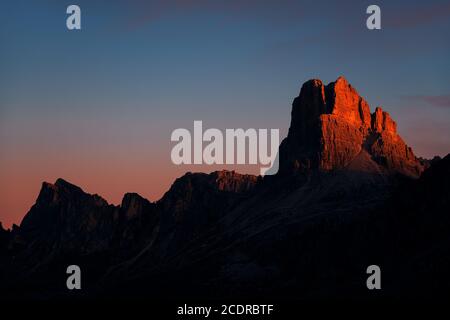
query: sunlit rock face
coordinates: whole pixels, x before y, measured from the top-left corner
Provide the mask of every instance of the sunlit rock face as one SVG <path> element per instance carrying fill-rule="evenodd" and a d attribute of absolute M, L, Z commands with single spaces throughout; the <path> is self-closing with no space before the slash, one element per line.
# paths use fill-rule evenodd
<path fill-rule="evenodd" d="M 283 141 L 280 147 L 280 174 L 288 174 L 316 169 L 325 171 L 348 168 L 353 161 L 363 153 L 369 153 L 369 159 L 377 163 L 376 171 L 391 174 L 401 174 L 413 177 L 418 177 L 424 168 L 411 150 L 397 133 L 395 121 L 388 114 L 379 107 L 371 114 L 369 105 L 348 82 L 345 78 L 340 77 L 335 81 L 325 86 L 321 81 L 316 79 L 310 80 L 303 84 L 299 96 L 294 99 L 291 116 L 291 124 L 287 138 Z"/>

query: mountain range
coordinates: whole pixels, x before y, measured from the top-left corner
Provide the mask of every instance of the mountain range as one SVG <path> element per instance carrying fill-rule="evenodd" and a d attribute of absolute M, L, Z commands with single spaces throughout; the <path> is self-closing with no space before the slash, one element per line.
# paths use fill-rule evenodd
<path fill-rule="evenodd" d="M 342 76 L 327 86 L 317 79 L 305 82 L 293 102 L 289 132 L 279 147 L 280 170 L 276 175 L 264 177 L 240 174 L 233 171 L 218 171 L 210 173 L 188 173 L 177 179 L 159 201 L 151 202 L 135 193 L 126 193 L 120 205 L 111 205 L 99 195 L 86 193 L 81 188 L 59 178 L 55 183 L 44 182 L 36 201 L 19 225 L 5 231 L 0 225 L 0 297 L 11 299 L 43 299 L 79 297 L 99 298 L 110 297 L 152 297 L 160 299 L 179 297 L 237 298 L 274 297 L 278 299 L 316 299 L 441 298 L 450 296 L 450 279 L 446 274 L 450 267 L 450 155 L 432 160 L 419 159 L 398 134 L 396 122 L 378 106 L 372 114 L 369 105 Z M 66 266 L 78 264 L 83 272 L 83 290 L 74 293 L 66 289 Z M 381 292 L 369 291 L 366 286 L 366 267 L 374 264 L 381 267 L 383 281 Z"/>

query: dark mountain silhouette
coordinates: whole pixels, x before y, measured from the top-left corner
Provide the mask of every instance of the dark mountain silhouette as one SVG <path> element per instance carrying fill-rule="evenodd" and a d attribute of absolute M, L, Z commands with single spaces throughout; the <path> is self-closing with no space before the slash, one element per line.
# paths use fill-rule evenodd
<path fill-rule="evenodd" d="M 418 159 L 397 133 L 395 122 L 379 107 L 371 114 L 367 103 L 343 77 L 325 87 L 320 80 L 310 80 L 303 85 L 299 96 L 294 100 L 289 134 L 280 147 L 280 172 L 274 176 L 258 177 L 226 171 L 210 173 L 188 173 L 176 180 L 161 200 L 153 203 L 134 193 L 127 193 L 119 206 L 110 205 L 98 195 L 87 194 L 80 188 L 60 178 L 54 184 L 44 183 L 36 202 L 24 218 L 20 226 L 7 231 L 0 227 L 0 266 L 2 286 L 1 295 L 10 299 L 69 297 L 76 294 L 85 297 L 153 297 L 159 299 L 178 297 L 267 297 L 305 299 L 328 298 L 353 298 L 357 299 L 449 296 L 450 280 L 445 274 L 450 266 L 449 200 L 450 196 L 450 156 L 430 161 Z M 77 263 L 83 270 L 83 291 L 74 293 L 67 290 L 65 267 Z M 375 293 L 366 288 L 366 268 L 373 264 L 380 265 L 383 276 L 383 291 Z"/>
<path fill-rule="evenodd" d="M 9 231 L 4 229 L 2 224 L 0 221 L 0 254 L 2 254 L 2 255 L 6 253 L 7 246 L 9 241 Z"/>

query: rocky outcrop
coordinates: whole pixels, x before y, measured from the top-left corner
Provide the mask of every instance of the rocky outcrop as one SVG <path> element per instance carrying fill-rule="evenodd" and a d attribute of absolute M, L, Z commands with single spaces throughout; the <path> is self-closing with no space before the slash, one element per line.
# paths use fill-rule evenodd
<path fill-rule="evenodd" d="M 108 249 L 113 235 L 114 228 L 118 221 L 119 215 L 118 208 L 109 204 L 99 196 L 86 193 L 80 188 L 62 179 L 58 179 L 54 184 L 44 182 L 36 202 L 24 218 L 20 226 L 20 235 L 27 242 L 45 249 L 41 253 L 53 251 L 69 252 L 73 250 L 85 254 Z"/>
<path fill-rule="evenodd" d="M 126 193 L 123 198 L 119 210 L 119 220 L 118 224 L 115 228 L 115 233 L 112 245 L 110 245 L 116 249 L 118 259 L 121 260 L 136 254 L 144 245 L 156 237 L 158 229 L 157 227 L 160 220 L 160 213 L 155 203 L 153 203 L 142 197 L 136 193 Z"/>
<path fill-rule="evenodd" d="M 233 195 L 231 198 L 237 197 L 241 194 L 248 192 L 255 186 L 258 180 L 257 176 L 239 174 L 233 171 L 217 171 L 210 174 L 198 173 L 188 173 L 174 182 L 170 189 L 159 202 L 163 211 L 169 211 L 176 220 L 183 219 L 180 214 L 199 209 L 208 211 L 212 210 L 218 212 L 222 210 L 226 204 L 222 202 L 231 200 L 229 196 Z"/>
<path fill-rule="evenodd" d="M 372 117 L 372 130 L 371 135 L 367 140 L 367 148 L 377 162 L 381 165 L 386 167 L 389 172 L 397 172 L 414 177 L 418 177 L 425 167 L 414 154 L 411 148 L 407 146 L 400 136 L 397 133 L 397 126 L 388 113 L 377 107 Z"/>
<path fill-rule="evenodd" d="M 423 170 L 423 166 L 408 146 L 403 141 L 397 132 L 396 124 L 387 112 L 378 107 L 372 115 L 368 104 L 348 82 L 345 78 L 341 77 L 326 86 L 319 80 L 310 80 L 303 85 L 299 97 L 295 98 L 293 102 L 291 124 L 287 138 L 283 141 L 280 147 L 280 168 L 281 174 L 289 174 L 295 172 L 303 172 L 313 169 L 327 171 L 335 169 L 344 169 L 363 151 L 368 153 L 374 161 L 379 164 L 378 172 L 385 172 L 389 174 L 401 174 L 417 178 Z"/>
<path fill-rule="evenodd" d="M 161 251 L 158 255 L 161 256 L 167 255 L 167 250 L 172 255 L 182 248 L 188 243 L 200 235 L 208 228 L 215 224 L 237 203 L 248 195 L 256 185 L 258 180 L 256 176 L 239 174 L 233 171 L 217 171 L 210 174 L 200 173 L 188 173 L 176 180 L 168 191 L 158 203 L 161 214 L 160 235 L 158 240 L 156 246 L 160 248 L 164 248 L 164 252 Z"/>

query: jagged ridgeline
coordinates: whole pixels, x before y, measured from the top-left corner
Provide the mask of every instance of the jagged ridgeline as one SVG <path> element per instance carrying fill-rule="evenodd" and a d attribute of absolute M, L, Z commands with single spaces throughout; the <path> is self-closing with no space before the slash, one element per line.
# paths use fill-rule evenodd
<path fill-rule="evenodd" d="M 443 294 L 449 296 L 450 281 L 446 274 L 450 266 L 450 207 L 450 156 L 431 162 L 418 159 L 397 133 L 396 124 L 387 113 L 378 107 L 372 114 L 368 104 L 344 78 L 340 78 L 326 86 L 319 80 L 310 80 L 303 85 L 299 95 L 293 102 L 290 130 L 279 151 L 280 169 L 277 175 L 261 177 L 226 171 L 209 173 L 188 173 L 178 179 L 158 202 L 151 202 L 134 193 L 126 194 L 118 207 L 110 204 L 99 196 L 86 193 L 80 188 L 60 178 L 53 184 L 44 182 L 36 202 L 19 225 L 9 232 L 0 227 L 0 254 L 1 296 L 9 299 L 71 297 L 65 285 L 67 265 L 78 264 L 83 271 L 83 290 L 78 295 L 92 298 L 142 296 L 160 299 L 174 297 L 218 297 L 331 298 L 372 299 L 365 283 L 367 265 L 378 264 L 383 272 L 382 297 L 418 297 Z"/>

